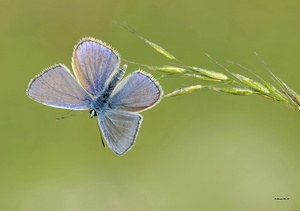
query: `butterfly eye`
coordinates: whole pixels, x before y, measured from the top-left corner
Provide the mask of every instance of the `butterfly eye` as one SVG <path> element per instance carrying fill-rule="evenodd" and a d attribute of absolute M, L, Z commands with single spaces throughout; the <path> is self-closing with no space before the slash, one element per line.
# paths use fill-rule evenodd
<path fill-rule="evenodd" d="M 90 111 L 90 118 L 97 116 L 97 112 L 93 109 L 91 110 Z"/>

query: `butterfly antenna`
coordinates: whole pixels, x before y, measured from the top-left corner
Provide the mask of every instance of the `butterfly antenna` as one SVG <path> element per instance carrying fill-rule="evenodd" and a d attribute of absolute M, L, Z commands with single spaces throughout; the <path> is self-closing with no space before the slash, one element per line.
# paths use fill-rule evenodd
<path fill-rule="evenodd" d="M 105 148 L 105 146 L 102 134 L 100 135 L 103 147 Z"/>
<path fill-rule="evenodd" d="M 105 145 L 103 135 L 101 131 L 100 126 L 98 126 L 98 128 L 100 135 L 102 144 L 105 149 Z"/>
<path fill-rule="evenodd" d="M 75 116 L 75 114 L 69 115 L 67 114 L 69 114 L 74 110 L 69 110 L 71 111 L 67 111 L 63 116 L 57 117 L 56 116 L 56 120 L 61 120 L 71 116 Z"/>

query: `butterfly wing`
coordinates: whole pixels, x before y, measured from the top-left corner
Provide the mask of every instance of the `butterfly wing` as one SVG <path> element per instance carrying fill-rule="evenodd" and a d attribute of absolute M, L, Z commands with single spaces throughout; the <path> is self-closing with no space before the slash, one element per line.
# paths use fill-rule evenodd
<path fill-rule="evenodd" d="M 59 108 L 63 108 L 75 110 L 81 110 L 88 109 L 91 101 L 91 97 L 87 93 L 79 84 L 67 68 L 60 64 L 48 68 L 31 80 L 28 87 L 27 91 L 27 95 L 34 100 L 43 104 L 50 106 Z"/>
<path fill-rule="evenodd" d="M 142 117 L 138 114 L 119 110 L 109 110 L 103 115 L 98 115 L 98 121 L 100 129 L 109 147 L 118 155 L 122 155 L 130 149 L 134 145 L 136 137 L 138 133 L 139 128 L 142 121 Z"/>
<path fill-rule="evenodd" d="M 84 38 L 76 45 L 74 50 L 72 62 L 73 70 L 77 79 L 84 89 L 90 94 L 94 96 L 99 96 L 100 94 L 108 84 L 113 76 L 117 73 L 120 62 L 120 57 L 117 51 L 114 50 L 103 42 L 99 40 L 92 38 Z"/>
<path fill-rule="evenodd" d="M 149 108 L 155 105 L 160 99 L 162 95 L 162 91 L 159 85 L 152 76 L 141 71 L 137 71 L 127 77 L 120 82 L 113 91 L 108 103 L 110 109 L 98 117 L 99 126 L 109 147 L 118 155 L 122 155 L 130 149 L 135 142 L 142 120 L 142 116 L 134 112 L 138 112 Z"/>
<path fill-rule="evenodd" d="M 125 111 L 138 112 L 152 107 L 160 101 L 163 92 L 160 86 L 156 81 L 151 75 L 141 71 L 136 71 L 128 76 L 120 82 L 117 86 L 113 91 L 111 95 L 111 99 L 109 100 L 109 104 L 112 109 L 123 110 Z"/>

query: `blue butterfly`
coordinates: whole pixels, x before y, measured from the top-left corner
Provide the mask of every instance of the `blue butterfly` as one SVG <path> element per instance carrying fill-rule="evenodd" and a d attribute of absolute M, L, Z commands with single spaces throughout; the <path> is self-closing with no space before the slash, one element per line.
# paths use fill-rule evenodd
<path fill-rule="evenodd" d="M 119 69 L 120 61 L 119 53 L 103 42 L 93 38 L 84 38 L 75 46 L 72 61 L 72 66 L 75 76 L 73 76 L 66 66 L 59 64 L 49 67 L 30 81 L 27 91 L 27 95 L 34 100 L 45 105 L 59 108 L 75 110 L 90 110 L 90 118 L 98 116 L 98 123 L 102 134 L 109 147 L 118 155 L 122 155 L 128 151 L 134 144 L 143 118 L 138 112 L 151 108 L 159 102 L 162 96 L 163 92 L 158 82 L 149 74 L 139 70 L 134 72 L 123 79 L 122 79 L 127 67 L 126 65 Z"/>

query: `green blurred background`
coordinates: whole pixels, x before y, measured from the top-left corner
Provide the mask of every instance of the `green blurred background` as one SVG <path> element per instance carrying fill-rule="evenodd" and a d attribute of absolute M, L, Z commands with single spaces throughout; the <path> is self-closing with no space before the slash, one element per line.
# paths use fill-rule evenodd
<path fill-rule="evenodd" d="M 233 71 L 246 75 L 248 73 L 229 64 L 228 60 L 240 63 L 271 82 L 270 76 L 254 54 L 255 50 L 282 80 L 299 92 L 300 0 L 278 1 L 257 0 L 247 1 L 230 0 L 170 1 L 163 0 L 145 1 L 130 0 L 120 1 L 70 1 L 52 0 L 44 1 L 0 0 L 1 77 L 0 211 L 39 211 L 62 210 L 66 211 L 99 210 L 246 210 L 300 210 L 300 167 L 299 114 L 282 104 L 258 96 L 240 97 L 204 90 L 180 97 L 165 99 L 154 108 L 143 113 L 144 119 L 136 144 L 126 155 L 119 157 L 107 147 L 103 149 L 95 117 L 91 121 L 88 112 L 73 112 L 74 116 L 57 122 L 55 118 L 64 115 L 66 111 L 41 105 L 29 99 L 25 93 L 29 81 L 44 69 L 56 63 L 62 63 L 71 68 L 71 57 L 74 45 L 84 36 L 91 36 L 107 42 L 120 52 L 122 58 L 149 65 L 161 65 L 169 62 L 140 40 L 113 22 L 127 23 L 148 39 L 164 47 L 186 64 L 221 71 L 205 56 L 205 52 Z M 197 82 L 186 79 L 162 78 L 160 82 L 166 93 Z M 128 73 L 140 67 L 129 64 Z M 273 200 L 278 197 L 288 197 L 285 201 Z"/>

